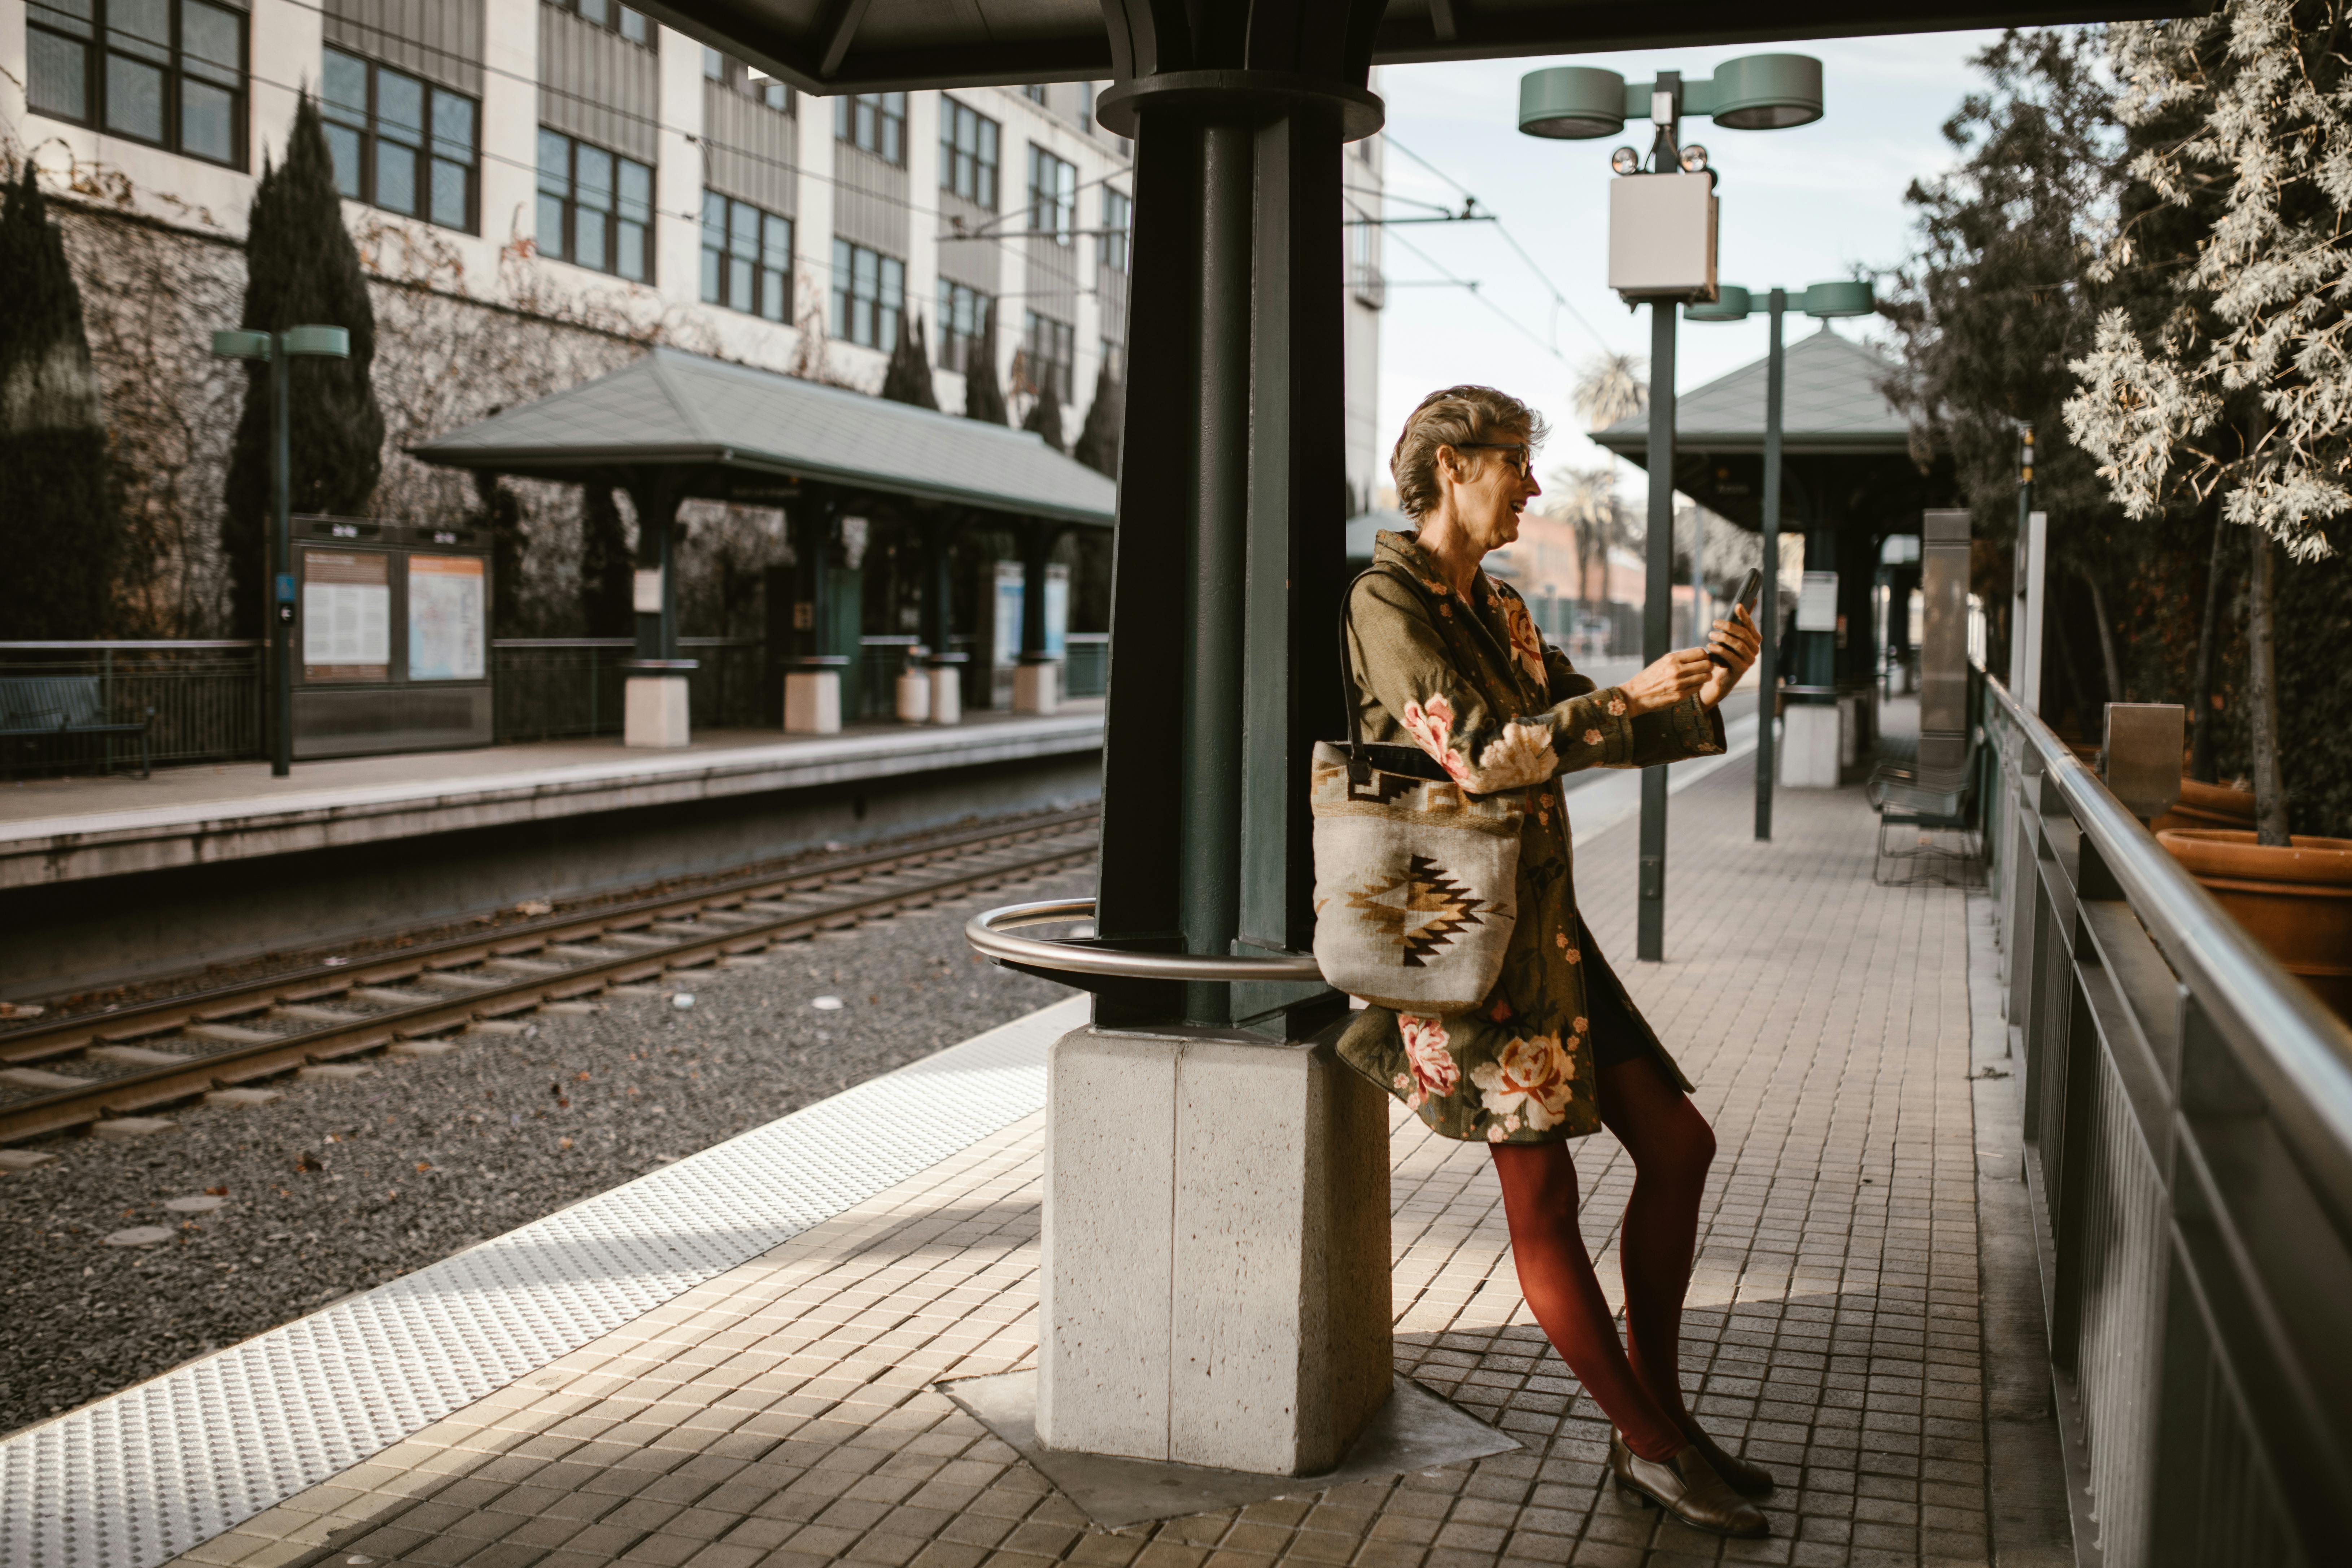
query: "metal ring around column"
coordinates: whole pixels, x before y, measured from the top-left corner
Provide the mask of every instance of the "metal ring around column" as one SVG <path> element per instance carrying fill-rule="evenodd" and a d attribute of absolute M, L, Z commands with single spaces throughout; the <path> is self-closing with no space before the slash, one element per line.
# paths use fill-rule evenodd
<path fill-rule="evenodd" d="M 972 918 L 965 927 L 968 942 L 985 956 L 1037 969 L 1087 974 L 1169 981 L 1320 983 L 1322 975 L 1312 956 L 1218 956 L 1133 952 L 1080 945 L 1070 942 L 1006 935 L 1011 927 L 1055 923 L 1092 917 L 1097 900 L 1089 898 L 1034 901 L 987 910 Z"/>

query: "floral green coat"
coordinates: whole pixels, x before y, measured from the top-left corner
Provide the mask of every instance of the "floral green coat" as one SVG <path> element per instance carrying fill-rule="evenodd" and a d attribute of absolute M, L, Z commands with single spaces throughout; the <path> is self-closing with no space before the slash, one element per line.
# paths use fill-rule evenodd
<path fill-rule="evenodd" d="M 1476 1010 L 1439 1019 L 1371 1006 L 1360 1013 L 1337 1045 L 1342 1058 L 1399 1098 L 1435 1131 L 1454 1139 L 1535 1144 L 1591 1134 L 1601 1127 L 1586 995 L 1593 984 L 1622 989 L 1580 922 L 1573 892 L 1571 839 L 1559 774 L 1589 767 L 1634 768 L 1724 751 L 1721 717 L 1692 697 L 1668 711 L 1633 717 L 1622 689 L 1600 689 L 1538 635 L 1517 593 L 1478 573 L 1470 604 L 1452 591 L 1410 535 L 1378 534 L 1372 572 L 1354 588 L 1351 644 L 1365 740 L 1419 743 L 1473 794 L 1525 789 L 1528 800 L 1516 885 L 1517 920 L 1496 984 Z M 1626 998 L 1625 1012 L 1677 1084 L 1691 1087 Z M 1419 581 L 1420 594 L 1396 576 L 1400 571 Z"/>

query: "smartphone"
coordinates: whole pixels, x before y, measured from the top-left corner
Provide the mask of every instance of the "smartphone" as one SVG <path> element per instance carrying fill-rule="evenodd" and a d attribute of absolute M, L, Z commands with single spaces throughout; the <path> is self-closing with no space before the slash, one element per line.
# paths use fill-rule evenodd
<path fill-rule="evenodd" d="M 1751 568 L 1741 584 L 1735 600 L 1737 605 L 1748 610 L 1752 620 L 1760 592 L 1762 578 L 1760 569 Z M 1720 665 L 1726 662 L 1710 649 L 1709 656 L 1711 661 Z"/>

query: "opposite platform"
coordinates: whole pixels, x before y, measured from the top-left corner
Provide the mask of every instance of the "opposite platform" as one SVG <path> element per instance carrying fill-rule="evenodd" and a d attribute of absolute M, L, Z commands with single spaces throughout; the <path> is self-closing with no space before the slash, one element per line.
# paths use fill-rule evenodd
<path fill-rule="evenodd" d="M 461 751 L 298 763 L 290 779 L 273 779 L 264 762 L 163 770 L 151 780 L 60 778 L 0 790 L 0 889 L 612 812 L 1098 752 L 1104 724 L 1098 700 L 1050 719 L 976 713 L 958 727 L 865 726 L 839 736 L 783 738 L 759 731 L 719 732 L 674 751 L 628 750 L 614 740 L 553 742 Z"/>

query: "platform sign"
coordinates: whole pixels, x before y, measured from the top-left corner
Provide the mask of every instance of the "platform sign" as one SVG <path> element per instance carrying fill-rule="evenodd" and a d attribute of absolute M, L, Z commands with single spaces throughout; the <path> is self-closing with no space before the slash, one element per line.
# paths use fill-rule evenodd
<path fill-rule="evenodd" d="M 481 557 L 415 553 L 408 556 L 408 673 L 412 681 L 479 680 L 487 674 L 487 564 Z"/>
<path fill-rule="evenodd" d="M 1838 612 L 1837 605 L 1839 575 L 1836 572 L 1807 571 L 1803 574 L 1796 617 L 1796 630 L 1802 632 L 1832 632 L 1838 629 Z"/>
<path fill-rule="evenodd" d="M 391 591 L 388 557 L 383 552 L 305 549 L 301 552 L 304 681 L 383 681 L 390 676 Z"/>

